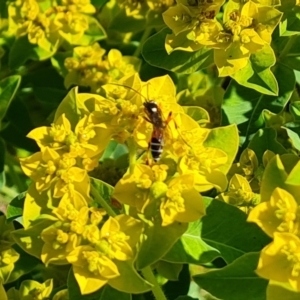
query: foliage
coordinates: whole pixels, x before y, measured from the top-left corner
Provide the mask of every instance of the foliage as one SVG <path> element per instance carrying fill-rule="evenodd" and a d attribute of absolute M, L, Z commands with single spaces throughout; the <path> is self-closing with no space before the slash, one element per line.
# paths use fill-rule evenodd
<path fill-rule="evenodd" d="M 8 0 L 0 3 L 0 291 L 0 299 L 154 299 L 295 300 L 300 298 L 300 158 L 300 74 L 299 56 L 300 4 L 299 0 L 109 0 Z"/>

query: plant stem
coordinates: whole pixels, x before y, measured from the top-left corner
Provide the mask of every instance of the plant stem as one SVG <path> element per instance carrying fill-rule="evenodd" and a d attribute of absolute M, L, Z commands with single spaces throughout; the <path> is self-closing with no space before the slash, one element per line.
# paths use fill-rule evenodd
<path fill-rule="evenodd" d="M 146 280 L 152 284 L 153 284 L 152 291 L 153 294 L 156 300 L 167 300 L 167 299 L 157 281 L 152 271 L 150 266 L 146 267 L 147 268 L 142 269 L 142 273 Z"/>
<path fill-rule="evenodd" d="M 109 216 L 114 217 L 117 215 L 113 210 L 103 198 L 98 192 L 94 186 L 92 184 L 91 187 L 91 193 L 92 195 L 99 204 L 105 209 Z"/>
<path fill-rule="evenodd" d="M 145 29 L 141 39 L 138 46 L 135 51 L 133 55 L 133 56 L 138 57 L 140 55 L 141 51 L 142 48 L 144 43 L 150 35 L 152 30 L 152 28 L 149 28 L 149 27 Z"/>

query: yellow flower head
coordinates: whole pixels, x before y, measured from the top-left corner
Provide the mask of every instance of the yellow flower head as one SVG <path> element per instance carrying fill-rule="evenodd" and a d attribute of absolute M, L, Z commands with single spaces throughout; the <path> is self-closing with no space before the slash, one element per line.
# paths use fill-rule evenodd
<path fill-rule="evenodd" d="M 294 290 L 300 291 L 300 238 L 290 233 L 280 233 L 276 232 L 274 235 L 274 241 L 268 245 L 262 250 L 256 271 L 258 275 L 269 280 L 274 280 L 276 281 L 289 283 Z"/>
<path fill-rule="evenodd" d="M 19 259 L 20 255 L 18 252 L 16 252 L 14 248 L 10 248 L 2 249 L 0 247 L 0 280 L 5 283 L 6 282 L 9 280 L 10 275 L 14 269 L 15 265 L 15 261 L 16 263 Z"/>
<path fill-rule="evenodd" d="M 194 177 L 192 174 L 179 176 L 172 179 L 168 177 L 167 169 L 167 165 L 154 165 L 153 167 L 142 165 L 136 165 L 132 175 L 127 174 L 120 180 L 116 186 L 113 197 L 122 203 L 135 207 L 140 212 L 147 214 L 148 208 L 150 204 L 159 208 L 163 226 L 166 226 L 176 221 L 181 222 L 189 222 L 194 221 L 202 217 L 205 213 L 203 201 L 199 193 L 194 188 Z"/>
<path fill-rule="evenodd" d="M 98 241 L 94 240 L 95 243 L 78 247 L 68 254 L 67 258 L 68 262 L 72 264 L 75 277 L 83 294 L 92 292 L 97 290 L 107 283 L 111 279 L 121 276 L 118 269 L 118 261 L 126 261 L 133 258 L 133 249 L 138 241 L 142 230 L 141 222 L 138 221 L 131 217 L 124 215 L 120 215 L 115 218 L 109 218 L 102 226 L 98 237 Z"/>
<path fill-rule="evenodd" d="M 44 282 L 45 283 L 40 283 L 36 281 L 32 280 L 25 280 L 21 283 L 19 291 L 20 299 L 47 299 L 49 298 L 53 288 L 53 279 L 49 279 Z"/>
<path fill-rule="evenodd" d="M 261 203 L 254 208 L 249 214 L 248 221 L 254 222 L 262 228 L 268 235 L 272 237 L 275 232 L 286 232 L 294 234 L 299 236 L 300 234 L 299 230 L 300 226 L 299 209 L 299 205 L 294 198 L 290 193 L 280 188 L 275 188 L 271 196 L 270 201 L 265 202 Z"/>
<path fill-rule="evenodd" d="M 55 151 L 47 147 L 42 152 L 38 152 L 27 158 L 20 159 L 21 166 L 24 173 L 34 181 L 36 185 L 36 189 L 39 191 L 43 191 L 49 188 L 56 179 L 56 174 L 59 164 L 60 159 L 60 155 Z"/>
<path fill-rule="evenodd" d="M 111 49 L 105 57 L 104 55 L 106 51 L 100 47 L 98 43 L 88 46 L 75 47 L 73 51 L 73 57 L 66 58 L 64 63 L 69 73 L 65 76 L 65 85 L 67 88 L 74 84 L 76 85 L 89 86 L 92 92 L 99 93 L 101 85 L 111 82 L 116 82 L 125 76 L 128 76 L 139 71 L 140 65 L 140 59 L 130 56 L 123 56 L 119 50 L 115 49 Z"/>
<path fill-rule="evenodd" d="M 43 230 L 41 234 L 41 237 L 44 243 L 42 250 L 41 259 L 46 265 L 50 263 L 63 264 L 67 264 L 66 256 L 80 244 L 80 240 L 75 232 L 70 231 L 70 222 L 60 222 L 58 221 L 51 226 Z"/>

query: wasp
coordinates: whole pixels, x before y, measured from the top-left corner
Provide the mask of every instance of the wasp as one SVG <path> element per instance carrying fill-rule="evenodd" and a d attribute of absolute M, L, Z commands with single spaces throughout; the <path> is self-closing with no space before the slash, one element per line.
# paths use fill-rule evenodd
<path fill-rule="evenodd" d="M 144 118 L 146 121 L 152 124 L 153 128 L 150 140 L 148 144 L 148 152 L 149 150 L 154 161 L 154 162 L 158 162 L 162 154 L 164 145 L 164 136 L 165 130 L 168 124 L 172 118 L 172 112 L 170 112 L 166 120 L 164 120 L 163 114 L 157 102 L 153 100 L 149 100 L 139 92 L 131 87 L 115 83 L 110 84 L 121 86 L 130 89 L 134 91 L 146 100 L 143 103 L 144 107 L 144 111 L 146 115 Z M 148 162 L 149 164 L 149 159 Z"/>
<path fill-rule="evenodd" d="M 163 151 L 164 141 L 164 135 L 165 129 L 167 125 L 172 118 L 172 112 L 169 113 L 167 120 L 163 120 L 163 115 L 161 110 L 156 102 L 152 100 L 150 100 L 143 103 L 144 105 L 144 110 L 147 117 L 145 117 L 146 121 L 147 121 L 153 125 L 153 129 L 148 149 L 150 150 L 152 157 L 155 162 L 158 162 L 161 156 Z"/>

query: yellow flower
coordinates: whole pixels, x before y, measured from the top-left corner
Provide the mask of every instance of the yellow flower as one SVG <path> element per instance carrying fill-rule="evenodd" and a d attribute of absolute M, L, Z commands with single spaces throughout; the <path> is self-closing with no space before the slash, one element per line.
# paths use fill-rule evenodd
<path fill-rule="evenodd" d="M 162 226 L 166 226 L 171 224 L 175 222 L 175 221 L 185 223 L 196 221 L 205 215 L 205 208 L 203 200 L 200 194 L 196 190 L 193 186 L 194 177 L 191 175 L 185 175 L 172 179 L 168 185 L 168 188 L 165 194 L 161 199 L 160 209 L 162 220 Z"/>
<path fill-rule="evenodd" d="M 300 234 L 299 229 L 300 225 L 299 212 L 299 206 L 293 196 L 288 192 L 280 188 L 275 188 L 271 196 L 270 201 L 265 202 L 261 203 L 254 208 L 249 214 L 248 221 L 257 223 L 257 225 L 261 227 L 268 235 L 272 237 L 275 232 L 286 232 L 298 235 Z"/>
<path fill-rule="evenodd" d="M 282 13 L 271 7 L 263 7 L 256 4 L 252 1 L 249 1 L 244 4 L 240 4 L 238 8 L 235 4 L 231 4 L 226 7 L 224 14 L 224 29 L 230 35 L 226 42 L 223 41 L 223 32 L 216 40 L 220 39 L 220 43 L 215 48 L 214 55 L 216 64 L 219 71 L 219 76 L 229 76 L 242 69 L 248 64 L 250 55 L 263 49 L 266 44 L 270 44 L 272 33 L 279 22 L 282 15 Z"/>
<path fill-rule="evenodd" d="M 0 249 L 0 278 L 2 282 L 6 283 L 8 280 L 12 271 L 13 271 L 15 266 L 15 262 L 18 261 L 20 256 L 18 252 L 16 252 L 13 248 L 9 248 L 7 249 Z"/>
<path fill-rule="evenodd" d="M 73 271 L 76 279 L 78 283 L 82 294 L 87 294 L 96 291 L 105 285 L 109 280 L 120 276 L 120 274 L 116 265 L 113 261 L 99 251 L 95 251 L 94 247 L 88 246 L 80 246 L 75 249 L 67 258 L 69 263 L 73 264 Z"/>
<path fill-rule="evenodd" d="M 36 281 L 32 280 L 25 280 L 21 283 L 19 291 L 20 299 L 49 299 L 51 293 L 53 288 L 53 279 L 49 279 L 44 282 L 45 283 L 40 283 Z"/>
<path fill-rule="evenodd" d="M 43 230 L 41 234 L 41 237 L 44 242 L 43 248 L 42 249 L 41 258 L 44 264 L 48 265 L 49 263 L 58 264 L 67 264 L 66 258 L 68 254 L 76 248 L 80 244 L 80 240 L 77 234 L 71 231 L 70 227 L 70 223 L 66 222 L 56 222 L 51 226 Z"/>
<path fill-rule="evenodd" d="M 96 12 L 96 10 L 94 6 L 90 3 L 92 1 L 88 0 L 61 0 L 62 5 L 67 7 L 68 10 L 74 12 L 79 12 L 87 14 L 92 14 Z"/>
<path fill-rule="evenodd" d="M 46 190 L 53 186 L 54 188 L 54 197 L 62 197 L 67 192 L 71 192 L 75 190 L 82 192 L 84 196 L 89 194 L 89 178 L 86 171 L 80 168 L 74 166 L 76 162 L 75 159 L 66 155 L 61 156 L 55 151 L 47 147 L 43 151 L 34 154 L 28 158 L 20 159 L 22 168 L 25 174 L 31 178 L 35 182 L 36 188 L 39 192 Z"/>
<path fill-rule="evenodd" d="M 252 190 L 249 183 L 246 178 L 238 174 L 235 174 L 231 179 L 229 183 L 228 191 L 220 195 L 218 197 L 227 203 L 240 207 L 243 211 L 245 209 L 248 213 L 248 209 L 256 205 L 259 200 L 259 195 L 256 195 Z"/>
<path fill-rule="evenodd" d="M 96 246 L 97 249 L 101 250 L 105 249 L 106 253 L 109 258 L 124 261 L 128 260 L 133 258 L 133 254 L 131 246 L 126 242 L 131 238 L 121 231 L 124 230 L 120 226 L 118 219 L 110 218 L 104 223 L 101 229 L 101 233 L 100 238 L 102 239 Z M 104 244 L 104 249 L 103 247 Z"/>
<path fill-rule="evenodd" d="M 191 147 L 194 151 L 183 156 L 180 160 L 178 166 L 179 171 L 181 174 L 194 173 L 194 180 L 195 188 L 200 192 L 206 191 L 214 187 L 220 190 L 224 190 L 227 185 L 227 180 L 225 174 L 218 170 L 218 168 L 226 163 L 228 158 L 226 153 L 219 149 L 210 147 L 205 147 L 199 143 L 197 146 L 194 142 Z M 194 132 L 201 132 L 201 130 L 197 131 Z M 193 146 L 195 144 L 195 148 Z"/>
<path fill-rule="evenodd" d="M 34 129 L 28 133 L 27 137 L 35 140 L 42 151 L 45 147 L 49 147 L 55 150 L 64 150 L 67 144 L 67 141 L 74 139 L 72 134 L 71 125 L 69 121 L 63 113 L 56 122 L 51 124 L 51 127 L 45 127 L 47 126 L 39 127 Z"/>
<path fill-rule="evenodd" d="M 93 113 L 83 116 L 78 122 L 73 132 L 69 121 L 64 113 L 55 120 L 50 127 L 40 127 L 33 130 L 26 136 L 35 140 L 42 151 L 47 147 L 55 150 L 62 155 L 68 153 L 68 156 L 75 158 L 80 157 L 85 159 L 94 157 L 101 154 L 107 145 L 110 139 L 111 131 L 107 129 L 105 125 L 99 124 Z"/>
<path fill-rule="evenodd" d="M 154 175 L 150 167 L 145 165 L 137 165 L 134 169 L 134 173 L 131 175 L 126 173 L 124 176 L 117 184 L 114 191 L 113 198 L 117 199 L 121 203 L 129 205 L 132 207 L 136 207 L 139 211 L 143 212 L 149 201 L 150 188 L 155 179 L 154 180 Z"/>
<path fill-rule="evenodd" d="M 175 50 L 196 51 L 206 46 L 214 47 L 218 42 L 215 38 L 221 33 L 222 27 L 215 18 L 219 11 L 224 1 L 220 1 L 213 1 L 209 3 L 194 1 L 177 1 L 178 5 L 170 7 L 167 11 L 163 13 L 163 19 L 167 26 L 172 29 L 172 34 L 167 34 L 165 43 L 166 51 L 170 53 Z"/>
<path fill-rule="evenodd" d="M 120 202 L 137 208 L 141 212 L 152 217 L 154 217 L 149 205 L 159 207 L 163 226 L 169 225 L 176 221 L 181 222 L 189 222 L 194 221 L 202 217 L 205 213 L 204 205 L 201 195 L 194 189 L 194 178 L 193 174 L 183 175 L 173 178 L 168 178 L 168 166 L 160 164 L 152 167 L 143 165 L 136 165 L 132 175 L 126 174 L 117 184 L 115 188 L 113 197 Z M 149 209 L 150 213 L 146 213 Z"/>
<path fill-rule="evenodd" d="M 55 151 L 47 147 L 46 146 L 43 152 L 38 152 L 26 158 L 20 159 L 20 161 L 23 172 L 35 182 L 36 188 L 39 191 L 43 191 L 50 188 L 52 184 L 56 179 L 56 174 L 58 167 L 60 159 L 60 155 Z"/>
<path fill-rule="evenodd" d="M 65 85 L 67 88 L 73 85 L 89 86 L 91 88 L 91 92 L 99 93 L 101 85 L 110 82 L 115 82 L 124 77 L 135 73 L 139 71 L 141 63 L 139 59 L 131 56 L 123 56 L 119 50 L 115 49 L 111 49 L 107 55 L 107 57 L 104 56 L 105 50 L 101 48 L 99 44 L 97 43 L 90 46 L 75 47 L 73 51 L 73 57 L 66 58 L 64 63 L 69 73 L 65 76 Z"/>
<path fill-rule="evenodd" d="M 115 218 L 110 217 L 103 225 L 101 229 L 97 241 L 91 245 L 80 246 L 73 250 L 67 257 L 68 262 L 72 264 L 74 273 L 82 294 L 85 294 L 93 292 L 99 289 L 112 279 L 120 276 L 120 273 L 118 269 L 118 261 L 125 261 L 133 259 L 133 249 L 139 240 L 142 229 L 142 225 L 141 222 L 131 217 L 124 215 L 120 215 Z"/>
<path fill-rule="evenodd" d="M 300 291 L 300 238 L 290 233 L 282 233 L 274 232 L 274 241 L 268 245 L 262 250 L 256 271 L 258 275 L 269 280 L 274 280 L 280 282 L 288 282 L 294 290 Z"/>

